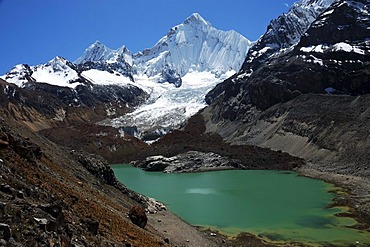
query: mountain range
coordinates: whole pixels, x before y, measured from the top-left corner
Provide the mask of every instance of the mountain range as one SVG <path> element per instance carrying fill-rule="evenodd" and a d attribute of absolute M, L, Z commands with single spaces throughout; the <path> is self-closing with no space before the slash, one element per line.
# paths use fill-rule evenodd
<path fill-rule="evenodd" d="M 61 57 L 57 56 L 46 64 L 31 66 L 25 64 L 17 65 L 1 78 L 24 88 L 30 88 L 37 83 L 40 89 L 40 83 L 69 88 L 75 97 L 71 102 L 65 102 L 70 105 L 83 106 L 87 104 L 84 95 L 80 95 L 79 91 L 98 91 L 94 88 L 108 87 L 106 89 L 121 87 L 120 91 L 124 91 L 126 96 L 133 91 L 142 98 L 147 98 L 146 102 L 139 107 L 134 102 L 135 111 L 127 115 L 118 114 L 117 108 L 123 108 L 128 103 L 132 103 L 125 97 L 108 97 L 106 101 L 107 118 L 102 124 L 134 130 L 136 136 L 143 138 L 143 135 L 161 135 L 172 129 L 177 128 L 189 117 L 205 106 L 204 95 L 217 84 L 240 69 L 248 50 L 252 43 L 241 35 L 234 31 L 222 31 L 215 28 L 198 14 L 194 13 L 181 24 L 174 27 L 162 38 L 152 48 L 133 54 L 124 46 L 116 50 L 111 49 L 98 41 L 88 47 L 82 55 L 73 63 Z M 119 118 L 111 120 L 114 116 Z"/>
<path fill-rule="evenodd" d="M 265 34 L 254 43 L 234 31 L 222 31 L 215 28 L 195 12 L 182 23 L 172 28 L 152 48 L 133 54 L 124 46 L 114 50 L 97 41 L 88 47 L 82 55 L 73 62 L 57 56 L 46 64 L 31 66 L 25 64 L 17 65 L 2 77 L 5 81 L 13 83 L 23 89 L 15 92 L 28 91 L 43 92 L 54 97 L 55 106 L 49 106 L 47 126 L 55 125 L 55 118 L 64 121 L 76 121 L 74 112 L 95 107 L 84 121 L 94 120 L 97 124 L 116 127 L 126 133 L 148 141 L 155 140 L 174 129 L 180 128 L 186 120 L 208 104 L 219 109 L 212 117 L 213 120 L 243 120 L 252 118 L 254 109 L 261 111 L 281 102 L 285 102 L 304 93 L 341 93 L 355 95 L 367 93 L 368 69 L 368 35 L 367 2 L 361 2 L 325 0 L 301 0 L 293 5 L 288 12 L 271 21 Z M 65 112 L 61 119 L 60 112 Z"/>

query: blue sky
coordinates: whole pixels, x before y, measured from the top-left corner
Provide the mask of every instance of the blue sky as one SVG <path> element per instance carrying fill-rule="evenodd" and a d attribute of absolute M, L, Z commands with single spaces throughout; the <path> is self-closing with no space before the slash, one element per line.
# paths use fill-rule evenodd
<path fill-rule="evenodd" d="M 114 49 L 126 45 L 133 53 L 153 46 L 160 38 L 164 36 L 171 27 L 181 23 L 194 12 L 198 13 L 216 28 L 223 30 L 235 30 L 251 40 L 257 40 L 265 31 L 270 20 L 287 11 L 289 6 L 293 4 L 295 0 L 156 0 L 19 0 L 0 0 L 0 76 L 17 64 L 22 63 L 33 65 L 47 62 L 57 55 L 62 56 L 72 61 L 79 57 L 88 46 L 97 40 Z"/>

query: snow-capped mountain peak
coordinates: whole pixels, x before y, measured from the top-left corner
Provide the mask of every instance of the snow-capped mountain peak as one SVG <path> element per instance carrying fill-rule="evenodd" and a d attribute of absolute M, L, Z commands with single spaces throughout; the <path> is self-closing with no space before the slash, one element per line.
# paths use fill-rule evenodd
<path fill-rule="evenodd" d="M 53 72 L 56 72 L 66 70 L 71 67 L 73 66 L 73 64 L 64 58 L 60 56 L 57 56 L 45 64 L 45 67 L 49 67 L 53 69 Z"/>
<path fill-rule="evenodd" d="M 93 69 L 110 72 L 111 73 L 116 72 L 124 76 L 129 77 L 132 81 L 132 73 L 133 59 L 132 54 L 125 45 L 115 50 L 109 48 L 99 41 L 97 41 L 89 46 L 79 58 L 75 62 L 81 71 L 85 71 Z"/>
<path fill-rule="evenodd" d="M 73 63 L 79 64 L 83 64 L 83 63 L 88 61 L 92 62 L 101 61 L 107 60 L 112 54 L 113 50 L 107 47 L 102 43 L 100 41 L 96 41 L 86 49 L 81 57 L 80 57 Z"/>
<path fill-rule="evenodd" d="M 181 85 L 181 78 L 191 71 L 196 71 L 200 72 L 207 71 L 214 73 L 216 75 L 222 75 L 229 71 L 238 71 L 251 44 L 249 40 L 234 31 L 223 31 L 215 28 L 208 22 L 198 14 L 194 13 L 182 23 L 170 29 L 166 36 L 162 38 L 152 47 L 134 55 L 134 66 L 139 73 L 144 74 L 150 77 L 159 76 L 159 82 L 169 82 L 179 86 Z"/>
<path fill-rule="evenodd" d="M 197 24 L 197 25 L 201 24 L 202 25 L 206 25 L 211 26 L 210 22 L 206 21 L 199 13 L 193 13 L 192 15 L 185 19 L 186 20 L 182 23 L 185 24 Z"/>

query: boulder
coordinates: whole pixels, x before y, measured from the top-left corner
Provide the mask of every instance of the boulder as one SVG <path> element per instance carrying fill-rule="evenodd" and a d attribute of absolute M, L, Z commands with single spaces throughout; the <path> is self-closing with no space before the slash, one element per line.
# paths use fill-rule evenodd
<path fill-rule="evenodd" d="M 133 223 L 138 226 L 144 229 L 147 223 L 148 219 L 146 215 L 145 210 L 140 206 L 133 206 L 129 212 L 128 216 L 132 222 Z"/>
<path fill-rule="evenodd" d="M 7 224 L 0 223 L 0 234 L 1 234 L 3 239 L 7 241 L 11 238 L 11 229 L 9 225 Z"/>
<path fill-rule="evenodd" d="M 5 148 L 9 146 L 9 142 L 5 141 L 0 139 L 0 148 Z"/>
<path fill-rule="evenodd" d="M 87 227 L 89 232 L 94 235 L 97 235 L 98 234 L 99 226 L 99 222 L 94 220 L 88 219 L 86 222 Z"/>

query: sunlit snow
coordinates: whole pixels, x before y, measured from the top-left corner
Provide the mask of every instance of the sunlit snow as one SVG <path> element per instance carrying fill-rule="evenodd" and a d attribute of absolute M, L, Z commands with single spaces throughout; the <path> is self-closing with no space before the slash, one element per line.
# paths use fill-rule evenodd
<path fill-rule="evenodd" d="M 102 71 L 94 69 L 92 69 L 87 71 L 83 71 L 81 74 L 83 77 L 97 85 L 109 85 L 113 84 L 120 85 L 124 85 L 133 84 L 128 77 L 122 75 L 117 73 L 114 74 L 106 71 Z"/>
<path fill-rule="evenodd" d="M 352 45 L 342 42 L 335 44 L 333 47 L 334 50 L 337 51 L 354 52 L 354 53 L 363 54 L 364 56 L 365 52 L 365 51 L 358 48 L 359 47 L 353 46 Z"/>
<path fill-rule="evenodd" d="M 135 77 L 136 84 L 146 89 L 150 96 L 149 100 L 144 104 L 131 113 L 121 117 L 114 119 L 109 123 L 105 122 L 105 124 L 113 125 L 115 127 L 132 126 L 136 126 L 139 132 L 148 130 L 153 131 L 158 129 L 175 128 L 181 126 L 187 118 L 193 115 L 206 106 L 204 99 L 206 93 L 212 89 L 217 84 L 234 74 L 234 71 L 230 71 L 221 77 L 217 78 L 216 75 L 210 72 L 201 72 L 191 71 L 182 78 L 183 82 L 182 86 L 178 88 L 173 85 L 168 83 L 158 84 L 155 78 L 149 78 L 143 74 Z"/>
<path fill-rule="evenodd" d="M 330 46 L 322 44 L 314 46 L 304 47 L 300 48 L 300 51 L 307 53 L 311 52 L 322 53 L 326 52 L 328 50 L 333 51 L 337 51 L 352 52 L 364 55 L 365 53 L 365 51 L 356 46 L 354 46 L 344 42 L 340 42 Z"/>
<path fill-rule="evenodd" d="M 77 72 L 68 65 L 68 61 L 61 57 L 57 56 L 44 65 L 38 65 L 33 68 L 32 78 L 37 82 L 47 83 L 53 85 L 63 87 L 67 87 L 74 88 L 81 83 L 72 82 L 78 78 Z"/>

